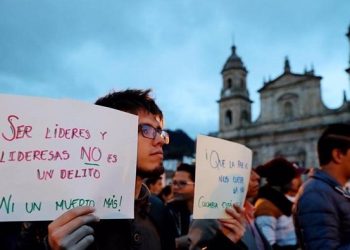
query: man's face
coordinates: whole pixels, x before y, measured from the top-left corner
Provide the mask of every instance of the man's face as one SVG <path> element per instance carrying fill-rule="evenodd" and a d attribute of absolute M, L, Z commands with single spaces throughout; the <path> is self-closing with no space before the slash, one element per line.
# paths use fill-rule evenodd
<path fill-rule="evenodd" d="M 140 131 L 138 134 L 137 169 L 137 175 L 143 178 L 149 177 L 153 177 L 161 175 L 164 171 L 163 164 L 163 149 L 164 141 L 157 132 L 155 139 L 145 138 Z M 159 116 L 150 113 L 146 111 L 138 111 L 139 120 L 139 124 L 145 124 L 153 126 L 151 127 L 162 129 L 163 123 Z"/>
<path fill-rule="evenodd" d="M 172 187 L 173 191 L 173 195 L 176 200 L 186 200 L 186 201 L 195 199 L 194 198 L 194 183 L 191 179 L 189 173 L 185 171 L 176 171 L 174 176 L 173 179 L 173 183 Z"/>
<path fill-rule="evenodd" d="M 260 177 L 253 169 L 251 172 L 248 188 L 247 194 L 247 198 L 253 198 L 257 196 L 259 189 L 260 181 Z"/>

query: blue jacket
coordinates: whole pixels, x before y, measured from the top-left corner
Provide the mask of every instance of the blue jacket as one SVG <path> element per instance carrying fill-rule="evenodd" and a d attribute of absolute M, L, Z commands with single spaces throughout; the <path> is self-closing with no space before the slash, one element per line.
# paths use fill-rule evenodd
<path fill-rule="evenodd" d="M 329 250 L 336 249 L 350 249 L 350 196 L 342 188 L 337 181 L 322 170 L 317 170 L 305 183 L 299 192 L 294 209 L 294 217 L 298 235 L 303 249 L 313 250 L 314 249 L 325 249 Z"/>

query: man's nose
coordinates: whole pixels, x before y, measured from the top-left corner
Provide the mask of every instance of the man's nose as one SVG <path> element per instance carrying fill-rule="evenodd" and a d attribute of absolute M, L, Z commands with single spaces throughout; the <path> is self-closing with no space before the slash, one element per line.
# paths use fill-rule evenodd
<path fill-rule="evenodd" d="M 162 147 L 165 143 L 165 142 L 164 138 L 160 135 L 160 132 L 159 134 L 157 131 L 156 136 L 153 141 L 154 141 L 155 144 L 158 145 L 156 144 L 161 144 Z"/>

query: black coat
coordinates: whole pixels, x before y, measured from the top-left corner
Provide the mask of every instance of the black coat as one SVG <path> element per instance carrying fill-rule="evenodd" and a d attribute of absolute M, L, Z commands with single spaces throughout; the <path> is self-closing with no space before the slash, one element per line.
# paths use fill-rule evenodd
<path fill-rule="evenodd" d="M 179 237 L 187 234 L 189 230 L 191 213 L 187 207 L 187 205 L 185 201 L 179 200 L 175 200 L 168 203 L 167 206 L 168 207 L 174 224 L 175 224 L 176 228 L 176 237 Z"/>
<path fill-rule="evenodd" d="M 174 225 L 170 217 L 169 212 L 160 199 L 154 196 L 150 196 L 146 204 L 135 206 L 135 220 L 105 220 L 95 225 L 95 244 L 88 249 L 108 250 L 110 249 L 127 250 L 131 249 L 140 250 L 154 250 L 158 249 L 165 250 L 171 250 L 175 249 L 175 232 Z"/>

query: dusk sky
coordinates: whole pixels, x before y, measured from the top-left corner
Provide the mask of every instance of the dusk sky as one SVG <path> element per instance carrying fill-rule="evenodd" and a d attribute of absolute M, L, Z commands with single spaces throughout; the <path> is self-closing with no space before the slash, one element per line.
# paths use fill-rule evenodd
<path fill-rule="evenodd" d="M 323 101 L 330 108 L 337 108 L 342 102 L 344 89 L 350 99 L 350 86 L 348 76 L 344 70 L 349 66 L 349 42 L 346 36 L 350 22 L 350 0 L 322 0 L 318 1 L 298 0 L 218 0 L 214 1 L 198 0 L 137 0 L 125 1 L 113 0 L 0 0 L 0 93 L 60 98 L 71 98 L 92 103 L 99 97 L 111 91 L 129 88 L 153 88 L 153 95 L 166 116 L 166 128 L 183 130 L 193 138 L 198 134 L 205 134 L 218 130 L 218 101 L 222 86 L 221 71 L 226 59 L 231 55 L 231 47 L 234 43 L 248 71 L 247 83 L 253 104 L 253 119 L 260 114 L 260 102 L 257 90 L 262 87 L 264 79 L 274 79 L 283 72 L 284 57 L 288 56 L 293 73 L 302 73 L 313 65 L 316 75 L 323 77 L 321 84 Z"/>

